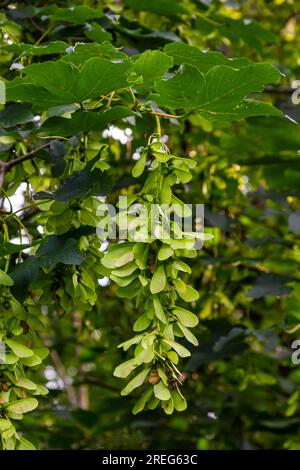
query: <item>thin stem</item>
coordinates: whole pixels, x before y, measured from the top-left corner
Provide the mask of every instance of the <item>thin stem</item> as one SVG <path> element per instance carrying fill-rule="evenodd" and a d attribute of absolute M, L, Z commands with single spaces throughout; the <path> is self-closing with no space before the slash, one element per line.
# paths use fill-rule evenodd
<path fill-rule="evenodd" d="M 111 106 L 111 102 L 112 103 L 115 92 L 113 90 L 113 92 L 109 94 L 109 98 L 106 105 L 106 109 L 107 109 Z"/>
<path fill-rule="evenodd" d="M 169 118 L 174 118 L 179 119 L 185 116 L 185 114 L 183 115 L 178 115 L 180 116 L 172 114 L 164 113 L 153 111 L 151 111 L 151 114 L 157 116 Z"/>
<path fill-rule="evenodd" d="M 94 109 L 98 107 L 99 107 L 99 106 L 104 100 L 104 99 L 108 98 L 110 94 L 105 94 L 107 95 L 103 95 L 93 106 L 92 105 L 90 109 Z"/>
<path fill-rule="evenodd" d="M 32 242 L 32 238 L 27 229 L 21 220 L 20 218 L 15 215 L 13 217 L 20 226 L 24 231 L 30 243 Z M 20 233 L 21 245 L 22 243 L 22 234 Z"/>
<path fill-rule="evenodd" d="M 5 197 L 8 201 L 10 207 L 10 211 L 13 212 L 13 207 L 11 203 L 10 199 L 3 187 L 0 187 L 0 188 L 3 193 Z"/>
<path fill-rule="evenodd" d="M 7 225 L 4 223 L 3 225 L 4 239 L 7 243 L 9 240 L 9 234 Z M 10 259 L 10 255 L 8 255 L 6 259 L 5 268 L 4 270 L 6 274 L 7 273 L 9 269 Z"/>
<path fill-rule="evenodd" d="M 129 87 L 129 91 L 133 100 L 133 106 L 135 105 L 137 101 L 136 96 L 135 96 L 131 87 Z"/>
<path fill-rule="evenodd" d="M 36 46 L 40 44 L 40 43 L 51 30 L 53 29 L 54 25 L 50 25 L 49 27 L 41 36 L 35 43 L 34 45 Z"/>
<path fill-rule="evenodd" d="M 10 218 L 15 216 L 18 212 L 21 212 L 26 210 L 40 205 L 41 204 L 49 203 L 49 200 L 45 200 L 41 201 L 38 201 L 27 206 L 21 208 L 16 211 L 9 214 L 1 218 L 0 220 L 4 221 Z M 2 190 L 4 189 L 2 188 L 1 188 Z"/>

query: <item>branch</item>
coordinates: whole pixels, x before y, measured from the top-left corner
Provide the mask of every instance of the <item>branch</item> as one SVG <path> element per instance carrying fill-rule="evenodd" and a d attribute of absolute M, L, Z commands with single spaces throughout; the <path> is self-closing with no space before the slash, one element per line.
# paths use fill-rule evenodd
<path fill-rule="evenodd" d="M 84 383 L 101 387 L 110 391 L 115 392 L 119 394 L 120 393 L 120 389 L 109 384 L 97 377 L 91 376 L 85 376 L 80 383 Z"/>
<path fill-rule="evenodd" d="M 32 158 L 39 151 L 49 146 L 49 144 L 40 147 L 26 154 L 16 158 L 16 159 L 4 162 L 5 161 L 0 161 L 0 187 L 3 185 L 4 179 L 5 174 L 12 169 L 12 168 L 21 163 Z"/>
<path fill-rule="evenodd" d="M 15 166 L 23 162 L 24 161 L 31 159 L 37 152 L 49 146 L 49 144 L 45 144 L 45 145 L 38 148 L 32 151 L 13 160 L 12 160 L 5 162 L 0 162 L 0 166 L 4 166 L 6 170 L 5 169 L 6 172 L 10 170 Z"/>
<path fill-rule="evenodd" d="M 52 349 L 50 352 L 50 355 L 55 366 L 58 374 L 61 379 L 63 382 L 66 392 L 69 401 L 72 407 L 76 408 L 77 406 L 77 400 L 76 393 L 72 385 L 66 380 L 67 374 L 64 366 L 57 352 L 57 351 Z"/>

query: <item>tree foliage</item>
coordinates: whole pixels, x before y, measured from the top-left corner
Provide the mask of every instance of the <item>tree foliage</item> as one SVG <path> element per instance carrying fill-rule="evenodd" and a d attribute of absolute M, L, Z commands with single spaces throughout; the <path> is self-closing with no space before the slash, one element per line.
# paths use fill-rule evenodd
<path fill-rule="evenodd" d="M 91 1 L 0 2 L 1 94 L 5 88 L 0 113 L 0 177 L 2 201 L 0 211 L 0 296 L 0 429 L 2 449 L 155 448 L 239 449 L 243 448 L 300 449 L 299 371 L 291 360 L 291 344 L 297 337 L 300 316 L 299 257 L 298 238 L 300 227 L 298 184 L 300 180 L 298 108 L 290 103 L 291 83 L 299 74 L 299 17 L 296 1 L 229 2 L 189 0 L 157 0 Z M 197 250 L 196 235 L 172 223 L 169 237 L 164 236 L 164 212 L 159 213 L 161 224 L 153 237 L 140 238 L 138 226 L 151 224 L 151 205 L 173 205 L 181 216 L 188 204 L 205 204 L 204 246 Z M 119 196 L 128 196 L 122 214 L 128 216 L 130 232 L 125 241 L 106 239 L 101 230 L 111 222 L 101 203 L 117 204 Z M 132 203 L 149 209 L 146 215 L 132 211 Z M 121 214 L 116 221 L 120 230 L 124 223 Z"/>

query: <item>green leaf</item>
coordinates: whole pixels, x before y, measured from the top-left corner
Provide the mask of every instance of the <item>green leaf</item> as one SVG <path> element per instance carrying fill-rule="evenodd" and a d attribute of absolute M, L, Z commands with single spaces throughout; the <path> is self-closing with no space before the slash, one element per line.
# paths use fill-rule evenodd
<path fill-rule="evenodd" d="M 40 357 L 34 354 L 34 355 L 28 358 L 24 358 L 21 360 L 22 364 L 23 364 L 29 367 L 33 367 L 42 363 L 42 361 Z"/>
<path fill-rule="evenodd" d="M 11 422 L 9 420 L 5 419 L 0 419 L 0 432 L 2 432 L 10 428 L 11 426 Z"/>
<path fill-rule="evenodd" d="M 168 388 L 163 382 L 161 379 L 157 384 L 154 385 L 153 389 L 155 397 L 162 401 L 169 400 L 171 396 L 170 392 Z"/>
<path fill-rule="evenodd" d="M 4 406 L 7 411 L 15 413 L 22 414 L 29 412 L 35 409 L 38 405 L 38 401 L 34 398 L 25 398 L 27 399 L 22 399 L 5 404 Z"/>
<path fill-rule="evenodd" d="M 137 75 L 143 77 L 143 84 L 149 86 L 153 84 L 155 80 L 162 78 L 165 74 L 173 65 L 173 59 L 164 53 L 158 50 L 154 51 L 148 50 L 139 55 L 134 64 L 134 69 Z"/>
<path fill-rule="evenodd" d="M 95 41 L 101 43 L 105 41 L 110 41 L 112 38 L 112 33 L 108 32 L 97 23 L 95 22 L 92 23 L 86 27 L 85 33 L 86 37 L 93 41 Z"/>
<path fill-rule="evenodd" d="M 187 310 L 182 308 L 177 307 L 172 310 L 172 312 L 184 326 L 189 327 L 195 327 L 199 322 L 199 320 L 197 316 L 193 313 Z"/>
<path fill-rule="evenodd" d="M 177 353 L 174 351 L 169 351 L 167 354 L 168 358 L 175 364 L 178 364 L 179 360 Z"/>
<path fill-rule="evenodd" d="M 35 446 L 30 442 L 24 438 L 20 436 L 17 436 L 18 443 L 17 444 L 17 450 L 36 450 Z"/>
<path fill-rule="evenodd" d="M 93 168 L 95 164 L 99 159 L 99 156 L 97 156 L 88 162 L 83 170 L 79 172 L 75 172 L 65 180 L 53 194 L 49 193 L 35 193 L 35 199 L 44 198 L 54 199 L 61 202 L 67 202 L 93 195 L 104 196 L 113 188 L 113 180 L 111 176 L 97 168 Z"/>
<path fill-rule="evenodd" d="M 38 131 L 38 135 L 48 135 L 50 134 L 62 136 L 71 136 L 76 134 L 85 133 L 89 131 L 100 131 L 113 122 L 135 115 L 130 109 L 123 106 L 112 106 L 109 110 L 97 112 L 87 111 L 78 111 L 72 114 L 70 118 L 56 117 L 52 117 L 46 120 Z"/>
<path fill-rule="evenodd" d="M 24 345 L 15 341 L 10 339 L 6 339 L 5 342 L 5 343 L 13 352 L 17 357 L 21 358 L 25 358 L 30 357 L 33 355 L 33 351 Z"/>
<path fill-rule="evenodd" d="M 217 115 L 209 114 L 205 116 L 206 119 L 216 121 L 223 121 L 244 119 L 249 117 L 260 116 L 282 116 L 282 112 L 278 109 L 267 103 L 262 102 L 254 100 L 245 99 L 242 103 L 226 113 Z"/>
<path fill-rule="evenodd" d="M 97 97 L 119 89 L 128 86 L 127 79 L 127 74 L 132 64 L 128 61 L 124 62 L 114 63 L 106 59 L 95 57 L 86 61 L 81 70 L 73 65 L 60 60 L 56 62 L 50 61 L 32 64 L 24 69 L 25 77 L 15 79 L 7 84 L 7 101 L 17 100 L 34 103 L 38 109 L 47 109 L 52 106 L 59 106 L 67 104 L 81 102 L 90 98 Z"/>
<path fill-rule="evenodd" d="M 138 335 L 118 345 L 118 348 L 122 348 L 125 350 L 123 351 L 127 351 L 131 346 L 139 343 L 143 337 L 143 335 Z"/>
<path fill-rule="evenodd" d="M 155 314 L 158 319 L 162 322 L 165 323 L 167 322 L 165 312 L 164 314 L 164 310 L 158 297 L 159 296 L 154 295 L 153 298 L 153 302 Z"/>
<path fill-rule="evenodd" d="M 50 20 L 56 22 L 68 22 L 74 24 L 85 24 L 87 20 L 94 18 L 100 18 L 104 16 L 103 11 L 99 8 L 94 8 L 87 6 L 72 6 L 68 8 L 61 8 L 55 5 L 49 7 L 42 10 L 42 14 L 49 16 Z"/>
<path fill-rule="evenodd" d="M 23 388 L 27 390 L 36 390 L 37 386 L 36 384 L 26 377 L 20 377 L 15 383 L 15 385 L 21 388 Z"/>
<path fill-rule="evenodd" d="M 127 5 L 133 9 L 139 11 L 146 11 L 159 14 L 157 15 L 173 16 L 177 14 L 187 14 L 190 12 L 177 0 L 125 0 Z"/>
<path fill-rule="evenodd" d="M 82 68 L 77 85 L 77 94 L 78 98 L 77 101 L 82 101 L 87 99 L 104 95 L 111 92 L 128 86 L 127 77 L 127 73 L 131 67 L 131 63 L 129 61 L 125 62 L 113 63 L 106 59 L 94 58 L 87 61 Z"/>
<path fill-rule="evenodd" d="M 45 386 L 38 384 L 36 384 L 36 389 L 34 390 L 33 395 L 40 395 L 44 396 L 48 394 L 49 392 L 49 391 Z"/>
<path fill-rule="evenodd" d="M 111 271 L 111 272 L 114 276 L 121 277 L 126 277 L 132 274 L 137 268 L 135 261 L 131 261 L 131 262 L 117 269 Z"/>
<path fill-rule="evenodd" d="M 4 238 L 2 233 L 0 233 L 0 248 L 1 256 L 4 256 L 12 254 L 17 253 L 32 246 L 39 243 L 27 244 L 18 244 L 7 242 L 4 241 Z"/>
<path fill-rule="evenodd" d="M 32 114 L 30 105 L 26 104 L 18 103 L 14 103 L 9 105 L 2 111 L 0 111 L 0 124 L 3 128 L 16 126 L 18 124 L 24 124 L 32 121 L 34 116 Z"/>
<path fill-rule="evenodd" d="M 75 67 L 60 61 L 55 62 L 53 61 L 47 61 L 40 63 L 35 63 L 25 68 L 24 72 L 33 84 L 46 90 L 52 95 L 57 97 L 57 104 L 63 104 L 76 102 L 78 101 L 77 84 L 79 80 L 80 74 L 79 70 Z"/>
<path fill-rule="evenodd" d="M 12 286 L 14 283 L 13 279 L 10 276 L 0 269 L 0 285 L 8 286 Z"/>
<path fill-rule="evenodd" d="M 173 399 L 174 407 L 177 411 L 184 411 L 187 407 L 187 405 L 186 401 L 179 391 L 178 393 L 178 391 L 176 389 L 171 392 L 171 394 Z"/>
<path fill-rule="evenodd" d="M 16 364 L 19 360 L 19 359 L 16 355 L 12 354 L 4 354 L 0 353 L 0 364 L 5 364 L 9 365 Z"/>
<path fill-rule="evenodd" d="M 114 376 L 122 378 L 126 378 L 139 364 L 137 362 L 135 358 L 133 359 L 131 359 L 121 364 L 115 368 L 114 372 Z"/>
<path fill-rule="evenodd" d="M 11 330 L 11 334 L 14 336 L 20 336 L 23 332 L 23 328 L 21 326 L 17 326 L 17 328 L 13 328 L 15 329 Z"/>
<path fill-rule="evenodd" d="M 193 333 L 187 328 L 180 323 L 178 325 L 179 328 L 182 332 L 187 340 L 188 341 L 195 346 L 198 346 L 199 344 L 198 340 L 197 339 Z"/>
<path fill-rule="evenodd" d="M 133 326 L 133 331 L 137 332 L 145 330 L 151 323 L 151 318 L 150 320 L 145 312 L 144 314 L 139 317 L 135 322 Z"/>
<path fill-rule="evenodd" d="M 147 404 L 147 408 L 150 410 L 154 410 L 158 405 L 160 401 L 155 397 L 153 397 Z"/>
<path fill-rule="evenodd" d="M 141 287 L 139 280 L 135 279 L 135 280 L 125 287 L 120 287 L 117 292 L 117 296 L 121 298 L 125 298 L 132 299 L 138 295 L 140 291 Z"/>
<path fill-rule="evenodd" d="M 163 339 L 163 342 L 172 347 L 177 353 L 180 357 L 189 357 L 191 354 L 185 347 L 174 341 Z"/>
<path fill-rule="evenodd" d="M 133 250 L 135 261 L 140 270 L 146 269 L 148 256 L 149 248 L 147 245 L 146 247 L 144 243 L 135 243 L 133 249 Z"/>
<path fill-rule="evenodd" d="M 171 177 L 165 177 L 162 184 L 160 194 L 159 193 L 160 202 L 161 204 L 165 204 L 169 205 L 171 202 L 172 198 L 171 181 Z"/>
<path fill-rule="evenodd" d="M 84 259 L 78 247 L 78 241 L 71 237 L 71 235 L 69 239 L 68 233 L 61 236 L 51 235 L 47 238 L 46 242 L 37 250 L 36 255 L 36 259 L 39 265 L 43 267 L 49 267 L 54 265 L 58 263 L 62 263 L 68 265 L 74 264 L 79 265 L 83 263 Z"/>
<path fill-rule="evenodd" d="M 140 176 L 143 172 L 146 165 L 147 159 L 147 152 L 145 151 L 143 151 L 140 157 L 135 164 L 132 170 L 132 176 L 136 178 Z"/>
<path fill-rule="evenodd" d="M 137 278 L 138 274 L 134 273 L 132 275 L 125 277 L 119 277 L 115 275 L 111 274 L 110 275 L 110 279 L 115 282 L 118 286 L 123 287 L 125 287 L 132 283 L 133 280 Z"/>
<path fill-rule="evenodd" d="M 121 392 L 121 396 L 125 396 L 129 394 L 135 389 L 142 385 L 144 382 L 148 374 L 149 374 L 150 368 L 147 368 L 143 370 L 131 380 Z"/>
<path fill-rule="evenodd" d="M 163 369 L 159 366 L 158 365 L 157 370 L 158 374 L 165 386 L 168 386 L 168 378 L 166 374 Z"/>
<path fill-rule="evenodd" d="M 217 20 L 223 22 L 219 28 L 220 33 L 231 40 L 233 44 L 242 41 L 247 44 L 253 49 L 257 50 L 261 53 L 263 53 L 263 45 L 267 43 L 272 44 L 277 44 L 279 40 L 278 36 L 270 30 L 263 27 L 259 22 L 252 18 L 251 21 L 247 21 L 247 23 L 244 19 L 238 20 L 232 19 L 226 16 L 217 15 Z"/>
<path fill-rule="evenodd" d="M 22 420 L 23 418 L 23 414 L 17 413 L 15 413 L 9 410 L 7 410 L 7 416 L 12 419 L 17 420 Z"/>
<path fill-rule="evenodd" d="M 250 60 L 246 58 L 229 58 L 219 52 L 203 52 L 197 47 L 191 46 L 185 43 L 179 42 L 173 42 L 165 46 L 164 50 L 166 53 L 174 58 L 174 63 L 177 65 L 187 64 L 195 67 L 201 72 L 205 73 L 215 66 L 220 65 L 227 65 L 233 68 L 238 69 L 251 64 Z"/>
<path fill-rule="evenodd" d="M 178 279 L 177 279 L 173 281 L 177 292 L 181 298 L 187 302 L 193 302 L 199 299 L 199 293 L 192 287 L 185 284 L 182 280 Z"/>
<path fill-rule="evenodd" d="M 68 42 L 58 41 L 53 41 L 47 44 L 34 45 L 22 43 L 18 44 L 2 45 L 0 49 L 5 51 L 14 53 L 18 55 L 27 56 L 40 56 L 54 54 L 60 54 L 64 53 L 69 46 Z"/>
<path fill-rule="evenodd" d="M 29 256 L 23 263 L 17 264 L 14 268 L 10 273 L 10 275 L 14 281 L 14 285 L 12 289 L 13 295 L 19 300 L 23 300 L 27 292 L 29 284 L 38 278 L 39 266 L 37 262 L 37 258 L 34 256 Z"/>
<path fill-rule="evenodd" d="M 205 92 L 206 84 L 204 75 L 194 67 L 188 66 L 182 66 L 173 78 L 156 82 L 155 87 L 158 95 L 151 95 L 151 98 L 159 105 L 174 109 L 183 108 L 198 108 L 205 100 Z"/>
<path fill-rule="evenodd" d="M 29 103 L 33 103 L 36 107 L 36 109 L 47 109 L 52 106 L 57 106 L 69 103 L 68 100 L 62 98 L 62 97 L 50 95 L 48 91 L 38 86 L 31 82 L 30 77 L 20 78 L 18 77 L 11 81 L 6 84 L 6 98 L 7 102 L 14 101 L 19 101 Z"/>
<path fill-rule="evenodd" d="M 191 269 L 187 264 L 182 261 L 178 259 L 176 260 L 174 260 L 173 264 L 174 268 L 180 271 L 187 272 L 185 273 L 191 274 Z"/>
<path fill-rule="evenodd" d="M 260 386 L 271 385 L 275 385 L 277 382 L 277 378 L 270 374 L 263 371 L 258 371 L 258 372 L 251 375 L 250 376 L 251 381 Z"/>
<path fill-rule="evenodd" d="M 93 43 L 78 43 L 73 47 L 71 52 L 63 56 L 61 60 L 66 63 L 70 63 L 76 65 L 74 66 L 79 66 L 85 63 L 88 59 L 100 57 L 105 58 L 111 60 L 123 60 L 128 58 L 127 54 L 117 49 L 109 42 L 106 41 L 101 44 Z"/>
<path fill-rule="evenodd" d="M 140 364 L 144 363 L 148 364 L 153 361 L 155 354 L 153 346 L 148 349 L 145 349 L 142 345 L 138 345 L 135 351 L 135 357 L 138 363 Z"/>
<path fill-rule="evenodd" d="M 170 247 L 166 245 L 164 245 L 159 249 L 158 256 L 158 260 L 162 261 L 167 259 L 174 255 L 174 250 Z"/>
<path fill-rule="evenodd" d="M 1 433 L 1 440 L 5 441 L 6 443 L 15 435 L 15 431 L 16 431 L 14 426 L 12 424 L 9 428 Z"/>
<path fill-rule="evenodd" d="M 129 263 L 134 260 L 133 244 L 129 243 L 122 243 L 110 247 L 108 251 L 101 260 L 102 264 L 107 268 L 112 269 L 118 268 Z"/>
<path fill-rule="evenodd" d="M 174 405 L 172 397 L 168 400 L 169 401 L 164 402 L 162 406 L 164 411 L 167 415 L 171 415 L 173 413 L 174 409 Z"/>
<path fill-rule="evenodd" d="M 245 105 L 249 105 L 249 101 L 244 102 L 244 98 L 251 94 L 262 90 L 265 85 L 277 82 L 281 76 L 278 70 L 268 63 L 261 63 L 247 66 L 237 70 L 224 65 L 216 66 L 210 69 L 206 76 L 193 66 L 182 66 L 174 77 L 168 80 L 160 80 L 154 85 L 159 95 L 151 95 L 151 97 L 158 105 L 174 109 L 185 108 L 183 109 L 198 110 L 206 119 L 217 120 L 231 120 L 233 115 L 235 119 L 244 118 L 245 109 Z M 266 104 L 262 111 L 268 114 L 281 114 Z M 247 109 L 248 116 L 251 115 L 249 106 Z M 242 106 L 241 113 L 238 109 Z M 258 115 L 256 111 L 253 115 Z"/>
<path fill-rule="evenodd" d="M 164 267 L 161 263 L 156 269 L 152 276 L 150 284 L 150 290 L 152 294 L 155 294 L 160 292 L 164 290 L 167 281 Z"/>
<path fill-rule="evenodd" d="M 34 354 L 38 356 L 42 360 L 44 360 L 49 354 L 49 349 L 45 347 L 40 347 L 36 348 L 33 348 L 33 350 Z"/>
<path fill-rule="evenodd" d="M 135 415 L 142 411 L 145 407 L 147 402 L 151 396 L 152 394 L 152 390 L 150 387 L 149 389 L 145 391 L 137 401 L 134 406 L 132 412 Z"/>

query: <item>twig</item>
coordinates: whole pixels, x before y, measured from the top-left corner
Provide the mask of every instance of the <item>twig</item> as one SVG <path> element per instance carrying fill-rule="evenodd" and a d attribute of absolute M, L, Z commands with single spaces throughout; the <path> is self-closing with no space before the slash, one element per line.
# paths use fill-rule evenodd
<path fill-rule="evenodd" d="M 108 109 L 111 105 L 113 98 L 115 94 L 114 90 L 113 92 L 109 94 L 109 98 L 106 105 L 106 109 Z"/>
<path fill-rule="evenodd" d="M 49 144 L 47 144 L 45 145 L 40 147 L 32 151 L 13 160 L 6 162 L 0 162 L 0 165 L 4 165 L 6 167 L 6 171 L 8 171 L 15 166 L 24 161 L 31 159 L 34 155 L 34 154 L 43 149 L 49 146 Z"/>
<path fill-rule="evenodd" d="M 9 171 L 15 166 L 25 161 L 30 159 L 39 151 L 49 146 L 49 144 L 40 147 L 32 151 L 13 160 L 11 160 L 6 162 L 2 161 L 0 161 L 0 188 L 3 184 L 5 174 Z"/>
<path fill-rule="evenodd" d="M 82 383 L 85 383 L 101 387 L 102 388 L 109 390 L 113 392 L 120 393 L 120 391 L 118 388 L 111 385 L 102 380 L 97 377 L 91 376 L 86 376 L 82 379 Z"/>

